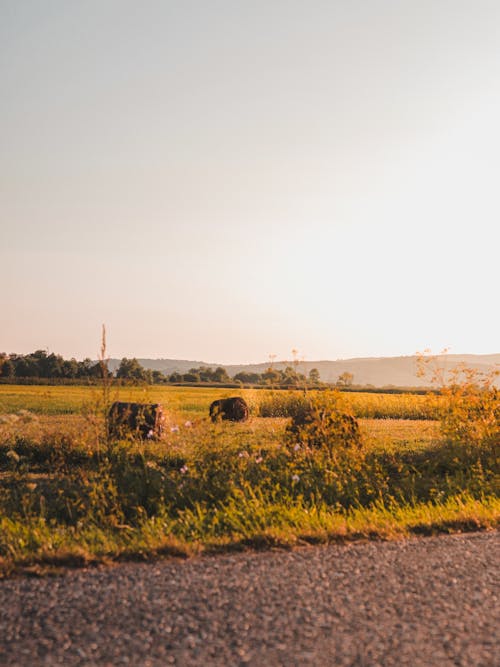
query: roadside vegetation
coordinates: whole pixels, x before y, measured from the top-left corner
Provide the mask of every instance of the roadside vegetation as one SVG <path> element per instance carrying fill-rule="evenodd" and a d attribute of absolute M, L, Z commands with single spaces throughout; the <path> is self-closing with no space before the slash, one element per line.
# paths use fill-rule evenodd
<path fill-rule="evenodd" d="M 242 390 L 252 412 L 246 423 L 210 422 L 207 409 L 213 399 L 234 394 L 234 390 L 170 387 L 65 387 L 0 386 L 0 572 L 37 571 L 49 566 L 82 564 L 253 547 L 281 546 L 355 539 L 387 538 L 498 527 L 500 516 L 499 485 L 500 395 L 490 379 L 466 372 L 428 396 L 402 395 L 342 394 L 334 390 L 297 392 Z M 111 440 L 106 437 L 106 415 L 110 402 L 116 399 L 163 403 L 167 416 L 165 433 L 158 441 Z"/>

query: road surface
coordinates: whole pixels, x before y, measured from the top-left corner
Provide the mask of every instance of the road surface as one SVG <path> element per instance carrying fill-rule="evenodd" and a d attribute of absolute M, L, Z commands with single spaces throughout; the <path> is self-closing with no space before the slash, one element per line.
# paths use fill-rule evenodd
<path fill-rule="evenodd" d="M 251 552 L 181 561 L 170 560 L 151 564 L 126 564 L 111 568 L 72 571 L 63 577 L 16 578 L 0 582 L 0 664 L 8 666 L 64 665 L 213 666 L 253 665 L 266 667 L 276 665 L 405 666 L 500 666 L 500 627 L 499 592 L 500 534 L 495 532 L 462 536 L 446 536 L 385 543 L 376 542 L 304 548 L 293 552 Z"/>

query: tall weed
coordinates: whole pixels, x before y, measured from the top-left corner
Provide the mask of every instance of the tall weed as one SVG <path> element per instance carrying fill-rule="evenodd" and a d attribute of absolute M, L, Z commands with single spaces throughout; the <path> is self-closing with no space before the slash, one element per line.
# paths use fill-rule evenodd
<path fill-rule="evenodd" d="M 448 371 L 438 364 L 436 358 L 423 355 L 419 358 L 420 374 L 430 376 L 431 381 L 439 390 L 439 398 L 435 394 L 430 396 L 430 401 L 434 403 L 435 409 L 440 421 L 441 433 L 447 442 L 465 445 L 480 445 L 495 444 L 500 446 L 500 391 L 496 385 L 497 379 L 500 374 L 499 370 L 484 372 L 461 364 Z"/>

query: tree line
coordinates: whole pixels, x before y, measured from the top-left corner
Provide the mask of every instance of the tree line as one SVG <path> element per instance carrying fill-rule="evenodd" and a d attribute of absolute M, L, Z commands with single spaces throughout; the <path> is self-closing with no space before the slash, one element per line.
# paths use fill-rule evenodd
<path fill-rule="evenodd" d="M 57 379 L 63 380 L 68 379 L 79 379 L 86 380 L 102 378 L 103 370 L 100 362 L 93 361 L 87 358 L 82 361 L 78 361 L 74 358 L 67 360 L 60 355 L 50 354 L 44 350 L 38 350 L 30 354 L 25 355 L 0 353 L 0 377 L 4 379 L 28 378 Z"/>
<path fill-rule="evenodd" d="M 190 369 L 187 373 L 174 372 L 168 375 L 158 370 L 147 369 L 135 358 L 123 358 L 115 372 L 108 370 L 106 363 L 89 359 L 78 361 L 73 358 L 68 360 L 59 355 L 42 350 L 38 350 L 26 355 L 0 353 L 0 378 L 5 382 L 13 382 L 17 379 L 28 380 L 45 379 L 55 381 L 98 381 L 105 375 L 125 382 L 159 384 L 169 383 L 174 384 L 190 383 L 263 385 L 272 386 L 316 386 L 322 384 L 318 369 L 314 368 L 306 375 L 299 372 L 296 366 L 288 366 L 281 370 L 271 367 L 262 373 L 243 371 L 231 377 L 223 367 L 214 368 L 202 366 Z"/>

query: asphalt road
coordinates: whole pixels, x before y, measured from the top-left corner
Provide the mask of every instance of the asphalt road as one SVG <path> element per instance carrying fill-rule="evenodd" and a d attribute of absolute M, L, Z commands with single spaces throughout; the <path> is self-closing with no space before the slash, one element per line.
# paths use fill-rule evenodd
<path fill-rule="evenodd" d="M 361 543 L 344 546 L 313 547 L 291 552 L 263 552 L 200 558 L 186 562 L 166 561 L 154 564 L 127 564 L 113 568 L 71 572 L 62 577 L 20 578 L 0 582 L 0 665 L 9 665 L 192 665 L 267 665 L 426 666 L 500 666 L 500 613 L 498 595 L 500 552 L 500 533 L 448 537 L 426 538 L 390 543 Z"/>

